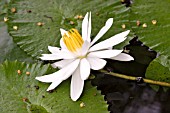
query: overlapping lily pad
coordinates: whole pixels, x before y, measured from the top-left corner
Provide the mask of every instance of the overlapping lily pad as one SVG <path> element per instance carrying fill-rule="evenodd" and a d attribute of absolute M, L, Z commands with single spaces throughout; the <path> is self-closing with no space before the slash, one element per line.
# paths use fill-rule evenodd
<path fill-rule="evenodd" d="M 30 55 L 34 57 L 40 56 L 43 53 L 47 53 L 47 45 L 54 46 L 59 46 L 59 41 L 61 37 L 60 33 L 59 28 L 63 28 L 67 30 L 74 27 L 81 31 L 81 27 L 82 19 L 80 18 L 74 18 L 77 16 L 84 16 L 87 12 L 92 11 L 92 37 L 94 37 L 97 33 L 104 25 L 107 19 L 111 17 L 114 18 L 114 25 L 110 30 L 101 40 L 108 38 L 113 35 L 120 32 L 125 31 L 121 27 L 122 24 L 127 24 L 126 28 L 129 29 L 128 20 L 128 8 L 126 8 L 121 4 L 120 0 L 105 0 L 107 1 L 99 0 L 95 0 L 91 1 L 87 0 L 73 0 L 68 2 L 68 0 L 31 0 L 14 0 L 16 1 L 11 1 L 9 11 L 9 15 L 10 21 L 8 25 L 9 32 L 12 36 L 15 42 L 25 51 Z M 11 12 L 10 9 L 15 8 L 17 12 Z M 12 26 L 17 26 L 19 30 L 14 30 Z M 36 24 L 39 23 L 39 25 Z"/>
<path fill-rule="evenodd" d="M 33 64 L 20 63 L 16 61 L 14 62 L 9 62 L 7 61 L 0 65 L 0 91 L 1 89 L 0 98 L 0 107 L 1 113 L 55 113 L 62 113 L 60 112 L 69 113 L 93 113 L 97 112 L 102 113 L 106 113 L 107 111 L 107 105 L 102 95 L 97 91 L 95 87 L 92 87 L 89 81 L 87 81 L 85 86 L 84 93 L 81 97 L 77 102 L 73 102 L 69 96 L 69 90 L 70 82 L 69 80 L 65 81 L 58 87 L 52 92 L 46 92 L 46 90 L 49 85 L 50 84 L 44 84 L 39 82 L 35 80 L 35 77 L 54 72 L 55 70 L 49 67 L 49 65 Z M 79 106 L 83 102 L 85 106 L 81 107 Z"/>
<path fill-rule="evenodd" d="M 170 76 L 168 73 L 169 73 L 170 69 L 170 45 L 169 47 L 170 41 L 170 16 L 169 9 L 170 5 L 170 1 L 168 0 L 156 0 L 158 1 L 152 0 L 148 0 L 150 1 L 144 0 L 136 0 L 132 6 L 131 11 L 131 16 L 130 16 L 132 28 L 136 34 L 143 43 L 148 46 L 152 49 L 158 52 L 159 56 L 159 57 L 152 62 L 148 69 L 146 73 L 146 77 L 152 79 L 169 82 Z M 137 26 L 136 23 L 137 20 L 139 20 L 141 24 L 140 26 Z M 158 22 L 155 24 L 153 24 L 152 21 L 155 20 Z M 145 23 L 146 23 L 147 27 L 145 27 L 141 26 Z"/>

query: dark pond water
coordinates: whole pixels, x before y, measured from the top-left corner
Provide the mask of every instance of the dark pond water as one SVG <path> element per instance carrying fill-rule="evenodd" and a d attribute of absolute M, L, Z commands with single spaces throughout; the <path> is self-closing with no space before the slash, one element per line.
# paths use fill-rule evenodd
<path fill-rule="evenodd" d="M 102 94 L 105 95 L 105 100 L 108 102 L 109 106 L 108 110 L 112 113 L 170 113 L 170 89 L 166 92 L 163 91 L 161 87 L 160 88 L 158 92 L 154 91 L 149 85 L 150 84 L 142 83 L 143 82 L 139 83 L 133 81 L 127 80 L 122 79 L 100 73 L 94 72 L 96 76 L 96 77 L 92 82 L 93 85 L 97 85 L 98 86 L 98 90 L 101 90 Z M 135 61 L 127 62 L 121 62 L 110 60 L 108 62 L 106 68 L 107 70 L 112 71 L 123 74 L 144 77 L 146 69 L 150 62 L 157 56 L 156 52 L 151 50 L 146 46 L 142 44 L 143 43 L 139 41 L 138 42 L 137 37 L 132 40 L 131 40 L 129 45 L 126 46 L 126 49 L 130 50 L 129 54 L 131 54 L 135 59 Z"/>

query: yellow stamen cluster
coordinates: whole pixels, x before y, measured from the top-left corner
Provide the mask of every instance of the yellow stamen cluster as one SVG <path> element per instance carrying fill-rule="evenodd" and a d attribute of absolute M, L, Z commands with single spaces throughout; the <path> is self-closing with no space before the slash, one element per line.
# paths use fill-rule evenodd
<path fill-rule="evenodd" d="M 76 52 L 77 50 L 77 49 L 81 48 L 84 42 L 81 36 L 78 31 L 79 30 L 73 29 L 69 30 L 66 34 L 62 35 L 64 36 L 62 37 L 65 44 L 69 51 L 70 50 L 72 52 Z"/>

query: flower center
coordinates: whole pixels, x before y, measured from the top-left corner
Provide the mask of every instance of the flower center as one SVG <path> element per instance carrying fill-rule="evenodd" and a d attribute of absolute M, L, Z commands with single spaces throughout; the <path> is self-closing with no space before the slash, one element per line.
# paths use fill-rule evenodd
<path fill-rule="evenodd" d="M 77 50 L 77 49 L 81 48 L 84 42 L 82 38 L 77 29 L 72 29 L 70 30 L 66 33 L 62 36 L 64 37 L 62 37 L 65 44 L 68 50 L 72 52 L 76 52 Z"/>

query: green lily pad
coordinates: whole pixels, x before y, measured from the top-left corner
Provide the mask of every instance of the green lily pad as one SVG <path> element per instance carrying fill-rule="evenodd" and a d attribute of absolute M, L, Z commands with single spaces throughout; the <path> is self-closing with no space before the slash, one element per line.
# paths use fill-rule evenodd
<path fill-rule="evenodd" d="M 67 113 L 96 113 L 94 112 L 104 113 L 108 112 L 107 109 L 107 105 L 102 95 L 97 91 L 95 87 L 91 86 L 90 80 L 86 82 L 84 92 L 79 100 L 75 102 L 70 99 L 69 94 L 70 84 L 70 80 L 65 81 L 58 87 L 52 92 L 46 92 L 46 90 L 49 85 L 49 84 L 39 82 L 35 80 L 35 77 L 38 76 L 51 73 L 56 71 L 49 66 L 50 65 L 32 64 L 21 63 L 17 61 L 13 62 L 9 62 L 7 61 L 0 65 L 0 91 L 1 89 L 0 98 L 0 105 L 1 113 L 62 113 L 60 112 Z M 79 106 L 83 102 L 85 106 L 81 107 Z M 17 71 L 20 70 L 20 72 Z M 27 73 L 29 72 L 30 74 Z"/>
<path fill-rule="evenodd" d="M 101 40 L 103 40 L 110 37 L 117 33 L 124 31 L 121 26 L 123 24 L 127 24 L 126 28 L 129 29 L 129 23 L 128 19 L 129 17 L 128 13 L 129 9 L 124 7 L 124 5 L 122 5 L 120 0 L 105 0 L 107 1 L 99 0 L 94 1 L 84 0 L 73 0 L 68 2 L 68 0 L 31 0 L 16 0 L 10 2 L 10 5 L 9 9 L 13 8 L 16 8 L 16 12 L 12 12 L 9 10 L 8 13 L 10 20 L 8 26 L 9 32 L 13 38 L 16 43 L 25 51 L 30 55 L 37 58 L 43 53 L 47 53 L 47 45 L 54 46 L 59 46 L 59 41 L 61 37 L 59 29 L 62 28 L 68 30 L 71 28 L 77 28 L 81 32 L 81 27 L 82 19 L 78 19 L 74 18 L 78 15 L 84 16 L 87 12 L 92 11 L 92 33 L 91 37 L 93 38 L 105 24 L 106 20 L 111 17 L 114 18 L 114 25 L 106 34 Z M 13 30 L 13 26 L 17 26 L 18 28 L 17 30 Z M 122 47 L 122 45 L 119 46 Z"/>
<path fill-rule="evenodd" d="M 33 58 L 32 60 L 31 56 L 29 56 L 22 50 L 13 42 L 12 37 L 10 37 L 7 31 L 7 27 L 5 23 L 1 22 L 0 23 L 0 63 L 1 63 L 6 60 L 10 60 L 12 61 L 16 60 L 16 59 L 20 61 L 33 62 Z"/>
<path fill-rule="evenodd" d="M 158 81 L 162 81 L 169 82 L 170 84 L 170 72 L 168 68 L 169 67 L 166 67 L 159 63 L 160 61 L 158 60 L 163 60 L 167 58 L 163 56 L 160 56 L 160 58 L 158 58 L 152 61 L 147 69 L 146 76 L 148 79 L 153 79 Z M 155 89 L 157 92 L 159 88 L 159 86 L 155 85 L 151 85 L 153 89 Z M 169 87 L 164 87 L 164 91 L 166 91 L 168 88 Z"/>
<path fill-rule="evenodd" d="M 13 42 L 12 37 L 9 36 L 6 23 L 4 21 L 4 17 L 7 17 L 7 11 L 9 0 L 2 0 L 4 1 L 0 1 L 0 63 L 8 59 L 9 60 L 14 60 L 18 59 L 20 61 L 26 61 L 31 62 L 33 61 L 31 57 L 32 56 L 29 56 L 22 50 Z"/>
<path fill-rule="evenodd" d="M 0 0 L 0 15 L 7 13 L 7 11 L 8 9 L 7 10 L 8 4 L 10 1 L 11 0 Z"/>
<path fill-rule="evenodd" d="M 170 68 L 170 45 L 169 47 L 170 41 L 170 15 L 169 10 L 170 4 L 170 0 L 156 0 L 158 1 L 152 0 L 136 0 L 132 5 L 131 10 L 130 17 L 131 23 L 130 21 L 133 30 L 142 42 L 149 47 L 154 50 L 158 52 L 159 55 L 157 59 L 153 61 L 146 71 L 146 77 L 152 79 L 160 81 L 170 82 L 167 78 L 169 78 Z M 139 26 L 136 25 L 136 21 L 139 20 L 141 25 Z M 155 20 L 158 22 L 155 24 L 153 24 L 152 21 Z M 147 25 L 147 26 L 143 27 L 144 22 Z"/>

